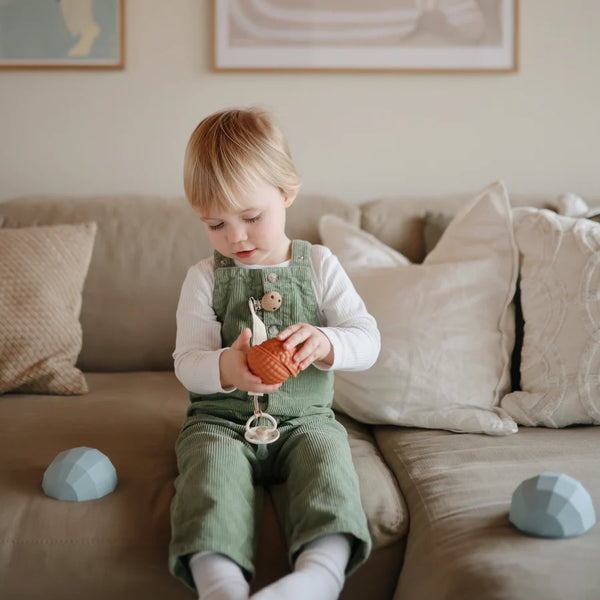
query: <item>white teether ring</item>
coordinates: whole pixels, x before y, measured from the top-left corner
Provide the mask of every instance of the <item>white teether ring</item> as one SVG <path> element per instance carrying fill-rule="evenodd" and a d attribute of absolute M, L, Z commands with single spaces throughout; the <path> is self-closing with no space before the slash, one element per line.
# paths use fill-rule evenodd
<path fill-rule="evenodd" d="M 277 421 L 270 415 L 259 410 L 259 413 L 254 413 L 247 421 L 245 426 L 246 430 L 244 435 L 245 439 L 251 443 L 260 445 L 273 443 L 278 439 L 280 435 L 277 429 Z M 251 427 L 252 422 L 262 417 L 268 420 L 272 423 L 272 426 L 268 426 L 260 425 Z"/>

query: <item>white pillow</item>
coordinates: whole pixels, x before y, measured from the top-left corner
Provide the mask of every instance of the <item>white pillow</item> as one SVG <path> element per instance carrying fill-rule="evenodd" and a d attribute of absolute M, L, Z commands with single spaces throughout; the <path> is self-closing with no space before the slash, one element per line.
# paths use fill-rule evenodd
<path fill-rule="evenodd" d="M 572 193 L 568 193 L 558 197 L 556 211 L 560 215 L 572 217 L 585 217 L 589 212 L 589 207 L 583 199 L 577 195 Z"/>
<path fill-rule="evenodd" d="M 381 269 L 357 270 L 349 275 L 367 307 L 377 320 L 382 336 L 382 349 L 376 364 L 366 372 L 335 372 L 334 408 L 362 422 L 443 429 L 455 431 L 502 435 L 516 432 L 516 423 L 497 406 L 510 385 L 510 357 L 514 341 L 514 316 L 511 303 L 515 290 L 518 266 L 508 198 L 503 184 L 497 183 L 485 189 L 456 215 L 436 246 L 423 263 Z"/>
<path fill-rule="evenodd" d="M 390 267 L 410 264 L 409 260 L 402 254 L 379 240 L 371 234 L 355 226 L 332 214 L 326 214 L 320 218 L 318 226 L 321 240 L 338 258 L 346 271 L 350 273 L 355 270 L 376 267 Z"/>
<path fill-rule="evenodd" d="M 514 210 L 515 234 L 521 257 L 521 303 L 525 322 L 520 371 L 522 391 L 513 392 L 504 397 L 501 406 L 520 423 L 532 426 L 561 427 L 573 424 L 600 424 L 600 225 L 590 220 L 561 216 L 547 210 L 520 208 Z"/>

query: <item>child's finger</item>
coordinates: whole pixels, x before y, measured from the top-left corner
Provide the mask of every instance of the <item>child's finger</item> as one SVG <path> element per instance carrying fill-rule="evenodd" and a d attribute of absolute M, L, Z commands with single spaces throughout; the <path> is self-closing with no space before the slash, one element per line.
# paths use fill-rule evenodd
<path fill-rule="evenodd" d="M 277 383 L 279 384 L 265 385 L 264 384 L 264 388 L 263 393 L 271 393 L 276 391 L 281 387 L 281 383 Z"/>
<path fill-rule="evenodd" d="M 308 336 L 310 337 L 295 351 L 294 358 L 299 364 L 301 369 L 304 370 L 313 363 L 320 360 L 326 356 L 329 351 L 327 337 L 323 334 L 319 335 L 320 331 L 316 330 L 316 334 Z"/>
<path fill-rule="evenodd" d="M 270 393 L 277 390 L 281 387 L 281 383 L 273 384 L 264 384 L 261 379 L 250 371 L 248 371 L 245 378 L 244 383 L 244 387 L 245 391 L 249 391 L 263 393 Z"/>
<path fill-rule="evenodd" d="M 299 346 L 311 338 L 313 331 L 307 327 L 302 327 L 296 331 L 289 336 L 284 342 L 284 348 L 289 349 Z"/>
<path fill-rule="evenodd" d="M 301 368 L 305 369 L 317 359 L 317 347 L 309 347 L 308 348 L 306 344 L 294 354 L 294 360 L 299 363 Z"/>
<path fill-rule="evenodd" d="M 296 323 L 298 324 L 291 325 L 287 327 L 276 336 L 279 340 L 283 341 L 287 339 L 294 333 L 300 329 L 303 325 L 302 323 Z"/>
<path fill-rule="evenodd" d="M 249 384 L 245 387 L 248 387 L 248 393 L 253 393 L 251 392 L 267 394 L 277 391 L 281 387 L 281 383 L 275 384 L 263 384 L 259 378 L 259 382 L 254 384 Z"/>
<path fill-rule="evenodd" d="M 232 349 L 237 350 L 244 350 L 249 348 L 249 342 L 252 335 L 252 332 L 250 328 L 245 328 L 239 335 L 236 339 L 231 346 Z"/>

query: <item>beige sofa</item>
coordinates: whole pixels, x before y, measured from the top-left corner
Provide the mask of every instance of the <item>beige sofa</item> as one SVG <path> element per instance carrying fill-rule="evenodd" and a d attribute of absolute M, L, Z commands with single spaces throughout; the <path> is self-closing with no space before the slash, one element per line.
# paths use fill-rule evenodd
<path fill-rule="evenodd" d="M 5 228 L 94 221 L 98 227 L 81 309 L 83 343 L 78 362 L 89 387 L 88 394 L 69 396 L 10 392 L 0 396 L 0 598 L 7 598 L 192 598 L 192 593 L 168 574 L 169 509 L 176 469 L 173 447 L 188 404 L 187 394 L 172 373 L 176 302 L 186 268 L 210 252 L 202 227 L 183 198 L 126 195 L 105 197 L 25 197 L 0 203 Z M 600 498 L 600 432 L 591 426 L 557 430 L 522 426 L 516 435 L 498 437 L 413 428 L 365 425 L 339 414 L 348 431 L 374 546 L 369 562 L 347 581 L 342 599 L 553 599 L 598 598 L 600 571 L 595 565 L 600 533 L 597 527 L 579 538 L 548 540 L 524 536 L 508 522 L 511 492 L 524 479 L 545 470 L 564 471 L 584 482 L 595 501 Z M 318 242 L 318 217 L 330 212 L 363 227 L 416 262 L 424 257 L 424 218 L 426 209 L 454 213 L 467 197 L 401 197 L 371 201 L 359 207 L 331 198 L 303 195 L 289 209 L 288 235 Z M 59 451 L 79 446 L 95 447 L 110 458 L 120 479 L 115 492 L 89 502 L 62 502 L 46 497 L 40 488 L 44 471 Z M 256 590 L 288 569 L 274 510 L 267 499 L 254 585 Z M 516 204 L 541 206 L 553 200 L 543 195 L 514 198 Z"/>

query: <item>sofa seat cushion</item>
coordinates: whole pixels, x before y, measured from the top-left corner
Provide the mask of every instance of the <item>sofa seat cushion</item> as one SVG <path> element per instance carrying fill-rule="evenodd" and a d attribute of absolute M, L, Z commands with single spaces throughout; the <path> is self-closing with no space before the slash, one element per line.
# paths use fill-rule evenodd
<path fill-rule="evenodd" d="M 177 472 L 174 446 L 189 401 L 186 392 L 171 372 L 87 373 L 89 393 L 82 397 L 18 394 L 0 395 L 0 454 L 3 458 L 0 485 L 0 598 L 104 598 L 110 595 L 125 598 L 190 598 L 189 591 L 170 575 L 167 568 L 167 552 L 170 535 L 169 508 Z M 346 421 L 375 548 L 383 553 L 401 555 L 407 523 L 405 505 L 393 477 L 376 448 L 369 428 Z M 110 459 L 117 471 L 118 483 L 116 490 L 100 499 L 83 502 L 62 502 L 45 496 L 41 486 L 44 471 L 60 451 L 79 446 L 97 448 Z M 269 554 L 278 542 L 271 539 L 261 545 L 261 551 Z M 258 557 L 258 564 L 269 564 L 268 557 Z M 264 521 L 273 523 L 273 515 L 267 515 Z M 269 538 L 279 530 L 271 528 Z"/>
<path fill-rule="evenodd" d="M 374 550 L 387 546 L 404 538 L 407 532 L 409 523 L 408 512 L 404 498 L 393 474 L 381 454 L 374 441 L 371 428 L 359 423 L 344 415 L 337 415 L 337 420 L 346 428 L 354 464 L 359 477 L 362 504 L 366 514 L 373 543 Z"/>
<path fill-rule="evenodd" d="M 0 397 L 0 453 L 4 460 L 0 479 L 0 598 L 105 598 L 108 594 L 124 597 L 127 590 L 140 592 L 138 597 L 188 598 L 189 594 L 167 572 L 167 547 L 170 535 L 168 513 L 176 470 L 173 448 L 189 400 L 172 374 L 163 372 L 135 372 L 112 374 L 85 373 L 90 392 L 82 397 L 69 397 L 11 394 Z M 116 490 L 100 499 L 83 502 L 62 502 L 46 496 L 41 487 L 43 473 L 59 451 L 80 446 L 97 448 L 110 459 L 117 472 L 118 482 Z"/>
<path fill-rule="evenodd" d="M 600 526 L 581 536 L 567 539 L 549 539 L 526 536 L 511 525 L 508 516 L 512 494 L 520 482 L 544 471 L 564 472 L 579 480 L 590 493 L 596 508 L 600 507 L 600 430 L 591 426 L 554 430 L 522 427 L 517 435 L 509 437 L 492 437 L 473 434 L 458 435 L 445 432 L 381 427 L 374 433 L 383 454 L 396 475 L 407 502 L 411 519 L 405 561 L 396 597 L 403 600 L 438 598 L 462 600 L 478 599 L 484 595 L 495 600 L 534 599 L 596 598 L 600 587 L 600 572 L 594 559 L 600 546 Z"/>

